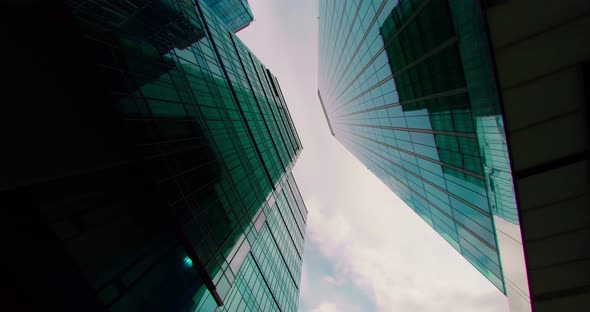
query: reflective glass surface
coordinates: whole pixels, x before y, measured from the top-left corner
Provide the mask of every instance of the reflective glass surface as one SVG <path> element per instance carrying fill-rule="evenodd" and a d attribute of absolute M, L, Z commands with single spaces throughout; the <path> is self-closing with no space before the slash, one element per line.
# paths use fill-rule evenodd
<path fill-rule="evenodd" d="M 74 51 L 86 62 L 80 72 L 92 77 L 98 100 L 81 101 L 78 105 L 94 105 L 96 111 L 109 111 L 100 124 L 114 132 L 121 141 L 119 146 L 104 145 L 104 153 L 116 155 L 122 160 L 105 168 L 91 167 L 27 187 L 59 240 L 98 299 L 101 310 L 120 311 L 296 311 L 298 299 L 307 211 L 291 172 L 302 147 L 277 79 L 233 33 L 253 20 L 247 1 L 138 0 L 85 1 L 68 1 L 68 18 L 75 20 L 74 38 L 83 48 Z M 103 128 L 92 128 L 87 132 L 100 134 Z"/>
<path fill-rule="evenodd" d="M 226 27 L 234 32 L 236 32 L 248 26 L 253 20 L 253 16 L 249 6 L 247 0 L 203 0 L 211 10 L 213 14 L 217 16 L 225 23 Z"/>
<path fill-rule="evenodd" d="M 319 97 L 334 136 L 451 245 L 501 291 L 506 292 L 493 215 L 497 215 L 518 225 L 512 178 L 494 76 L 493 65 L 481 10 L 477 2 L 465 1 L 430 0 L 376 1 L 360 0 L 352 2 L 336 1 L 321 1 L 319 23 Z"/>

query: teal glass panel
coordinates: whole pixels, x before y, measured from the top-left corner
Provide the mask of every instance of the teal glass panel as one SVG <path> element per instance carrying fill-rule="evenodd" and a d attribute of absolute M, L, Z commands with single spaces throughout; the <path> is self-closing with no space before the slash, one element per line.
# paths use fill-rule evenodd
<path fill-rule="evenodd" d="M 207 4 L 211 11 L 222 20 L 226 27 L 231 31 L 236 32 L 248 26 L 253 20 L 253 16 L 248 3 L 246 0 L 203 0 L 204 3 Z"/>
<path fill-rule="evenodd" d="M 517 215 L 510 168 L 498 102 L 498 98 L 485 24 L 479 3 L 472 1 L 424 0 L 342 2 L 333 0 L 319 3 L 319 57 L 318 94 L 332 134 L 352 153 L 501 291 L 505 290 L 493 217 L 502 215 L 509 220 Z"/>

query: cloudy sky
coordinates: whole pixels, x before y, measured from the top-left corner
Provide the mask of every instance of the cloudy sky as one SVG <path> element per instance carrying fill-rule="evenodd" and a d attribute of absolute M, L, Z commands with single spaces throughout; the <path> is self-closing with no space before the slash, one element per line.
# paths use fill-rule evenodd
<path fill-rule="evenodd" d="M 330 134 L 317 97 L 317 46 L 318 0 L 249 0 L 256 21 L 237 34 L 279 80 L 304 148 L 293 171 L 309 211 L 300 298 L 300 311 L 308 312 L 355 311 L 469 311 L 509 311 L 504 296 L 361 164 Z"/>

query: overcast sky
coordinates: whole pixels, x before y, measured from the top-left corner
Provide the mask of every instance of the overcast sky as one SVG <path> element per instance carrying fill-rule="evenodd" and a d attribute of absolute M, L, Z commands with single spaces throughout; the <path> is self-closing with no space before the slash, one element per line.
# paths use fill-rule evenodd
<path fill-rule="evenodd" d="M 356 159 L 330 134 L 317 97 L 317 48 L 318 6 L 317 0 L 249 0 L 256 21 L 237 34 L 266 66 L 277 76 L 304 148 L 294 170 L 294 174 L 309 211 L 300 298 L 300 311 L 310 312 L 353 311 L 440 311 L 465 312 L 508 311 L 506 298 L 499 291 Z"/>

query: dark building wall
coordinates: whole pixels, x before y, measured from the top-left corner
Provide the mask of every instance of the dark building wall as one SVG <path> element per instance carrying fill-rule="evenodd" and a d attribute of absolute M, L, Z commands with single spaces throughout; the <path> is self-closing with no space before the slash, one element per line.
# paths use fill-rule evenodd
<path fill-rule="evenodd" d="M 535 311 L 579 311 L 590 305 L 589 287 L 590 283 L 590 257 L 588 245 L 590 241 L 589 164 L 589 106 L 588 63 L 590 59 L 590 42 L 587 38 L 590 31 L 590 3 L 586 1 L 537 1 L 516 0 L 499 2 L 487 8 L 488 23 L 497 67 L 498 79 L 501 90 L 521 220 L 532 302 Z"/>
<path fill-rule="evenodd" d="M 36 234 L 48 238 L 40 250 L 56 253 L 46 261 L 34 264 L 35 269 L 52 277 L 45 285 L 39 281 L 19 282 L 18 299 L 24 291 L 57 293 L 55 301 L 38 302 L 39 307 L 50 306 L 58 310 L 87 310 L 107 308 L 113 311 L 219 309 L 218 305 L 247 304 L 250 311 L 258 311 L 263 303 L 271 309 L 296 310 L 306 212 L 290 171 L 302 148 L 276 79 L 205 4 L 180 1 L 135 1 L 136 6 L 125 6 L 128 2 L 110 1 L 98 6 L 91 1 L 72 1 L 65 4 L 28 6 L 25 2 L 3 12 L 23 13 L 14 17 L 21 33 L 11 35 L 16 47 L 10 54 L 15 74 L 8 97 L 14 103 L 9 114 L 3 115 L 3 126 L 17 134 L 4 141 L 8 156 L 1 186 L 3 206 L 13 207 L 33 235 L 24 235 L 10 245 L 16 248 L 30 243 Z M 52 264 L 58 263 L 70 272 L 72 282 L 60 292 Z M 34 247 L 9 258 L 13 267 L 31 262 L 22 260 L 35 254 Z M 245 262 L 260 279 L 249 281 L 240 269 Z M 53 47 L 41 55 L 33 48 L 38 44 Z M 266 295 L 253 298 L 252 289 L 264 288 Z M 270 272 L 267 259 L 279 260 Z M 251 296 L 236 296 L 246 288 Z M 67 301 L 68 295 L 80 299 Z M 20 203 L 12 200 L 24 196 Z"/>

